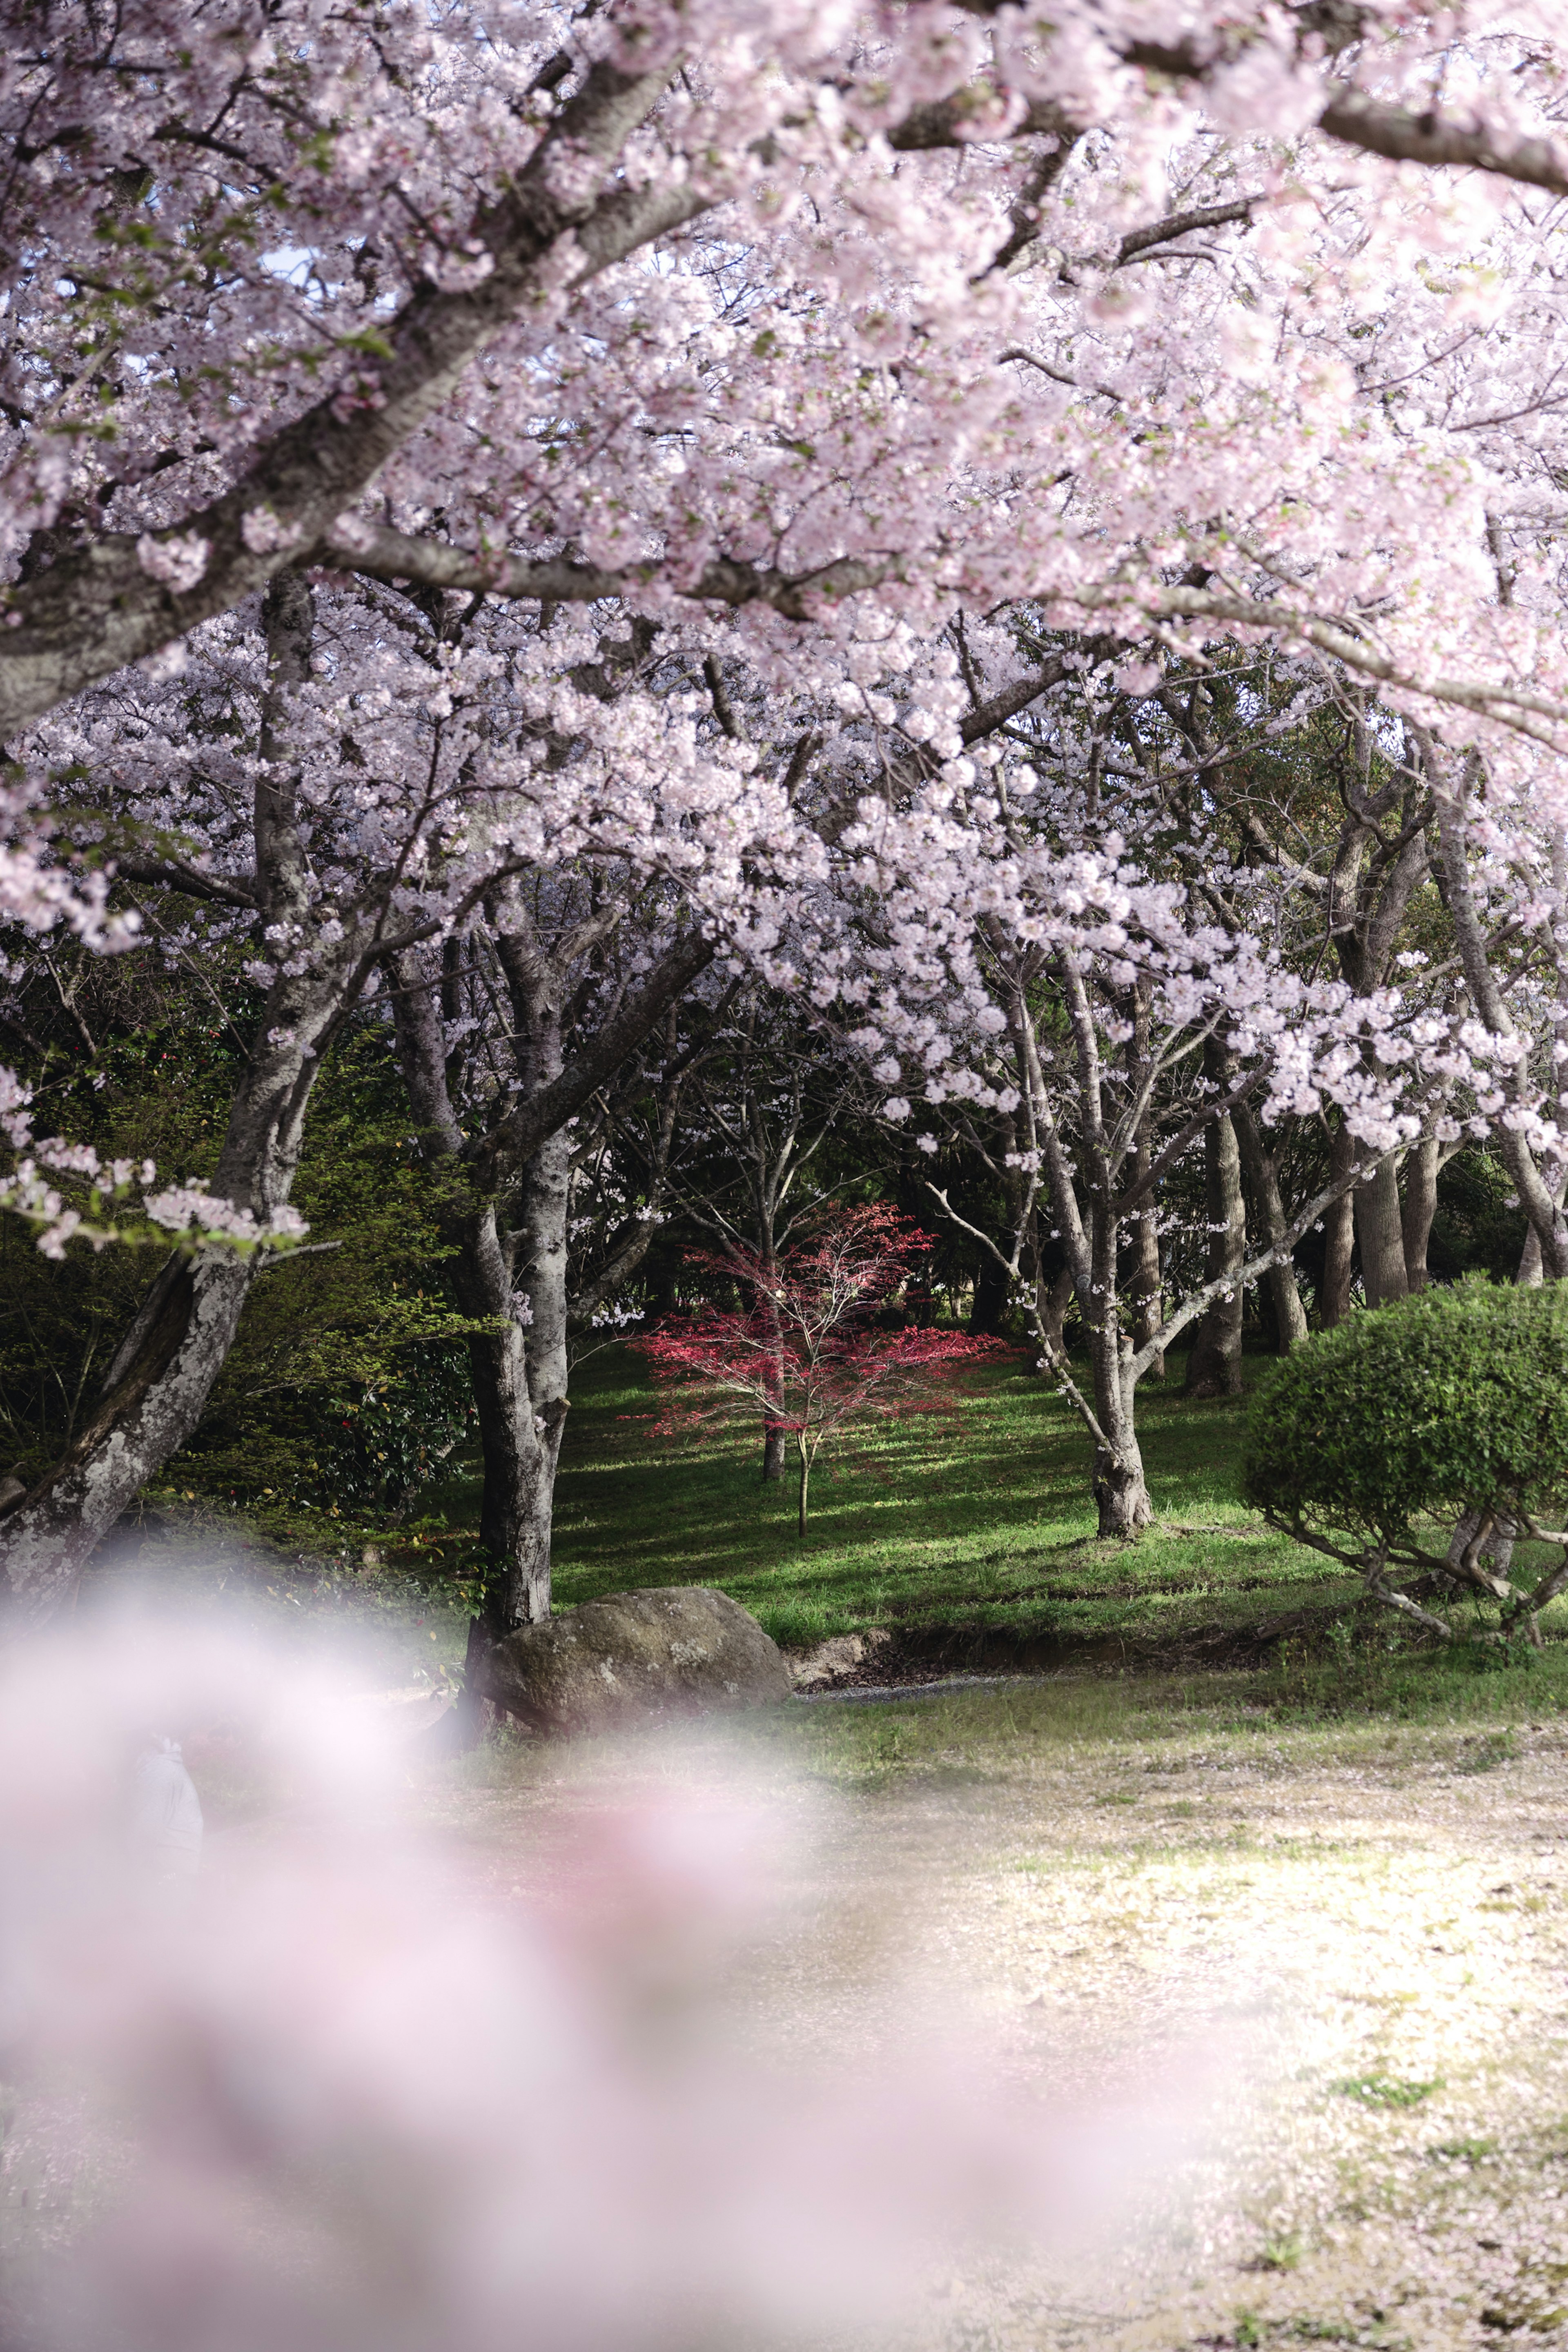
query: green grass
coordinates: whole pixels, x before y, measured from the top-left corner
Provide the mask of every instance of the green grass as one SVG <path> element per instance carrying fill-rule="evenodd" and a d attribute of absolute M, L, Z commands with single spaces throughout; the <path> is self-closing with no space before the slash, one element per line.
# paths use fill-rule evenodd
<path fill-rule="evenodd" d="M 693 1739 L 711 1738 L 718 1758 L 742 1755 L 861 1798 L 894 1797 L 912 1790 L 940 1797 L 983 1788 L 1024 1790 L 1083 1767 L 1089 1790 L 1076 1843 L 1014 1855 L 1008 1867 L 1028 1876 L 1092 1866 L 1112 1850 L 1124 1875 L 1207 1854 L 1223 1874 L 1259 1860 L 1374 1857 L 1378 1841 L 1309 1824 L 1292 1834 L 1250 1823 L 1229 1793 L 1231 1766 L 1287 1782 L 1301 1770 L 1343 1769 L 1381 1786 L 1409 1787 L 1418 1811 L 1429 1781 L 1451 1775 L 1500 1720 L 1557 1743 L 1568 1708 L 1568 1643 L 1531 1670 L 1481 1677 L 1455 1672 L 1442 1655 L 1408 1655 L 1394 1706 L 1363 1685 L 1352 1705 L 1303 1705 L 1274 1672 L 1080 1673 L 919 1689 L 871 1705 L 797 1703 L 741 1717 L 718 1717 Z M 547 1744 L 500 1729 L 461 1762 L 458 1778 L 468 1786 L 503 1790 L 558 1773 L 558 1753 Z"/>
<path fill-rule="evenodd" d="M 1458 1645 L 1437 1655 L 1385 1612 L 1333 1622 L 1361 1589 L 1329 1562 L 1269 1530 L 1238 1498 L 1245 1403 L 1189 1402 L 1182 1393 L 1179 1357 L 1166 1383 L 1140 1390 L 1140 1426 L 1156 1522 L 1137 1543 L 1100 1542 L 1089 1489 L 1089 1446 L 1074 1417 L 1042 1381 L 1016 1367 L 974 1371 L 954 1410 L 876 1428 L 818 1462 L 812 1527 L 804 1539 L 796 1532 L 794 1486 L 761 1483 L 760 1434 L 740 1430 L 693 1446 L 654 1434 L 654 1390 L 638 1356 L 610 1347 L 579 1370 L 556 1492 L 555 1591 L 563 1607 L 631 1586 L 707 1582 L 732 1593 L 784 1644 L 801 1649 L 831 1635 L 886 1627 L 952 1663 L 1196 1675 L 1234 1663 L 1250 1629 L 1304 1612 L 1304 1627 L 1275 1650 L 1263 1675 L 1229 1674 L 1234 1706 L 1247 1691 L 1278 1720 L 1375 1715 L 1502 1723 L 1568 1706 L 1568 1602 L 1552 1604 L 1544 1654 Z M 306 1575 L 341 1560 L 328 1582 L 397 1616 L 417 1608 L 432 1666 L 458 1667 L 465 1637 L 467 1586 L 477 1556 L 479 1481 L 468 1474 L 426 1490 L 418 1521 L 393 1531 L 303 1513 L 297 1503 L 240 1516 L 298 1554 Z M 1494 1734 L 1470 1742 L 1458 1768 L 1477 1774 L 1506 1767 L 1512 1746 Z M 352 1573 L 371 1542 L 388 1573 Z M 196 1498 L 172 1490 L 166 1500 L 182 1511 Z"/>
<path fill-rule="evenodd" d="M 1444 2086 L 1438 2079 L 1421 2081 L 1394 2078 L 1379 2074 L 1360 2076 L 1340 2080 L 1330 2086 L 1336 2092 L 1367 2105 L 1388 2108 L 1408 2108 L 1423 2103 L 1436 2090 Z"/>
<path fill-rule="evenodd" d="M 794 1482 L 764 1487 L 760 1477 L 760 1433 L 735 1430 L 694 1445 L 655 1435 L 653 1386 L 636 1354 L 612 1348 L 590 1360 L 576 1377 L 556 1494 L 555 1591 L 563 1606 L 640 1584 L 709 1583 L 733 1594 L 783 1643 L 793 1647 L 875 1627 L 952 1641 L 961 1659 L 965 1637 L 997 1633 L 1059 1645 L 1059 1655 L 1115 1666 L 1217 1627 L 1243 1633 L 1259 1620 L 1352 1599 L 1359 1588 L 1332 1564 L 1269 1530 L 1238 1498 L 1245 1403 L 1191 1402 L 1181 1393 L 1182 1359 L 1173 1358 L 1167 1382 L 1140 1389 L 1140 1433 L 1157 1522 L 1136 1544 L 1100 1541 L 1089 1488 L 1090 1449 L 1077 1420 L 1038 1377 L 1015 1367 L 972 1373 L 955 1410 L 872 1429 L 818 1462 L 809 1532 L 796 1533 Z M 426 1521 L 456 1533 L 477 1526 L 479 1483 L 458 1479 L 430 1492 Z"/>
<path fill-rule="evenodd" d="M 1263 1526 L 1239 1504 L 1235 1485 L 1244 1408 L 1235 1403 L 1191 1403 L 1181 1396 L 1179 1359 L 1164 1389 L 1146 1383 L 1140 1395 L 1142 1444 L 1158 1523 L 1138 1545 L 1099 1542 L 1089 1485 L 1089 1449 L 1079 1425 L 1040 1379 L 1013 1368 L 972 1373 L 956 1410 L 875 1429 L 821 1458 L 813 1482 L 812 1525 L 804 1539 L 796 1532 L 794 1481 L 764 1487 L 760 1477 L 760 1433 L 729 1433 L 694 1447 L 653 1434 L 651 1385 L 634 1354 L 611 1349 L 584 1366 L 576 1380 L 556 1493 L 555 1591 L 565 1605 L 633 1585 L 698 1582 L 717 1585 L 742 1601 L 780 1642 L 798 1645 L 874 1626 L 1129 1639 L 1327 1600 L 1342 1576 Z M 455 1528 L 477 1523 L 478 1482 L 456 1480 L 433 1492 L 425 1508 Z"/>

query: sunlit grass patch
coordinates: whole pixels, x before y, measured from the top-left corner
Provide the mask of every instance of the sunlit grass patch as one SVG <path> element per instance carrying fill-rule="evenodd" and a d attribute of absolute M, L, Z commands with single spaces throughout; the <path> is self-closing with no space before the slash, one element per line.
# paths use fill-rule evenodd
<path fill-rule="evenodd" d="M 1342 2078 L 1330 2086 L 1337 2093 L 1372 2108 L 1407 2109 L 1421 2105 L 1444 2084 L 1440 2078 L 1420 2081 L 1373 2074 Z"/>

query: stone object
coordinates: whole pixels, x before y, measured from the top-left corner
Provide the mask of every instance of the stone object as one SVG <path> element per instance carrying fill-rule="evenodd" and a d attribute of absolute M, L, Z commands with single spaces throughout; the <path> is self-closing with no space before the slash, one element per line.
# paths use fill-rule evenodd
<path fill-rule="evenodd" d="M 779 1704 L 791 1694 L 790 1675 L 781 1651 L 747 1611 L 718 1591 L 695 1586 L 637 1589 L 583 1604 L 540 1624 L 520 1628 L 489 1651 L 479 1673 L 480 1694 L 537 1731 L 557 1735 L 601 1732 L 717 1710 L 731 1710 Z"/>

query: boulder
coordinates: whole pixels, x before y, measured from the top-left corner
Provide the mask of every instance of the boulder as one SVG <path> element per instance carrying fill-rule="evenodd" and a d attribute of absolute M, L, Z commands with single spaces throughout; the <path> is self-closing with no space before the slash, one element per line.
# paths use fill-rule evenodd
<path fill-rule="evenodd" d="M 700 1713 L 775 1705 L 790 1695 L 791 1678 L 783 1654 L 747 1611 L 718 1591 L 696 1586 L 631 1590 L 584 1604 L 540 1624 L 521 1628 L 489 1651 L 479 1674 L 480 1695 L 539 1731 L 553 1734 L 600 1732 Z"/>

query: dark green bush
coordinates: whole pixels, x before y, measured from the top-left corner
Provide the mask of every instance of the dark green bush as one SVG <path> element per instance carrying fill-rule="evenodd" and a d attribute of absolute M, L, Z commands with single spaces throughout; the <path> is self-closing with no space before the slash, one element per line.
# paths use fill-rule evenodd
<path fill-rule="evenodd" d="M 1256 1397 L 1249 1421 L 1245 1481 L 1247 1498 L 1289 1532 L 1332 1530 L 1357 1546 L 1405 1557 L 1419 1551 L 1413 1527 L 1420 1517 L 1454 1517 L 1467 1508 L 1550 1522 L 1568 1487 L 1568 1284 L 1524 1290 L 1473 1279 L 1359 1315 L 1333 1331 L 1316 1336 L 1278 1366 Z"/>

